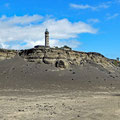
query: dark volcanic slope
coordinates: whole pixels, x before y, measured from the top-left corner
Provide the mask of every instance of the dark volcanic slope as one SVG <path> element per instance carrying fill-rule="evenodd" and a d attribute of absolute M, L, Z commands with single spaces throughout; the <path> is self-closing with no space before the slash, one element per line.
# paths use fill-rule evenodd
<path fill-rule="evenodd" d="M 40 64 L 34 63 L 25 62 L 21 57 L 17 56 L 16 57 L 9 60 L 5 60 L 0 62 L 0 89 L 22 89 L 20 88 L 27 89 L 48 89 L 55 90 L 59 89 L 61 90 L 65 89 L 72 90 L 82 89 L 86 90 L 90 90 L 94 88 L 94 90 L 97 89 L 104 89 L 104 87 L 112 89 L 119 89 L 120 87 L 120 73 L 116 72 L 112 73 L 99 66 L 97 66 L 93 64 L 88 64 L 87 62 L 84 66 L 76 67 L 78 66 L 73 66 L 75 67 L 64 70 L 60 70 L 51 65 L 43 64 L 45 63 Z"/>

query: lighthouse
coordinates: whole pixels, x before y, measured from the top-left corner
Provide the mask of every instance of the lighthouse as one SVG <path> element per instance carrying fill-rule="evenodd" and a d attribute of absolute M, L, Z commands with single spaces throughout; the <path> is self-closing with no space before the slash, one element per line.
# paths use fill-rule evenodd
<path fill-rule="evenodd" d="M 50 47 L 49 44 L 49 32 L 47 28 L 45 31 L 45 47 Z"/>

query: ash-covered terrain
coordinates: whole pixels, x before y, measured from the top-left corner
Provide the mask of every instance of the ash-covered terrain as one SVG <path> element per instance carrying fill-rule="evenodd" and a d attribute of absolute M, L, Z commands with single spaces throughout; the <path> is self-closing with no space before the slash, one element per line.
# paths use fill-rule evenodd
<path fill-rule="evenodd" d="M 109 59 L 98 53 L 90 53 L 74 51 L 68 47 L 58 48 L 46 48 L 39 46 L 35 46 L 37 47 L 31 49 L 18 51 L 16 50 L 10 50 L 0 49 L 0 120 L 82 120 L 116 120 L 120 120 L 120 110 L 119 105 L 120 97 L 120 62 L 116 60 Z"/>
<path fill-rule="evenodd" d="M 89 53 L 73 51 L 69 48 L 68 47 L 58 48 L 51 48 L 43 49 L 45 48 L 39 46 L 32 49 L 17 51 L 11 50 L 2 50 L 1 48 L 0 55 L 0 88 L 3 89 L 51 89 L 55 90 L 60 89 L 72 90 L 81 89 L 88 90 L 101 89 L 101 90 L 105 88 L 115 90 L 120 88 L 119 86 L 120 78 L 120 72 L 119 61 L 109 59 L 98 53 Z"/>

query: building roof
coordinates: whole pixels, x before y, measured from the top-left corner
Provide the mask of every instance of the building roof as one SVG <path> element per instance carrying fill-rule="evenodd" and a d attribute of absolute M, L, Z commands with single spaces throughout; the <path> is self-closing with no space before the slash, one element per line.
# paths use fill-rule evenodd
<path fill-rule="evenodd" d="M 45 33 L 49 33 L 48 29 L 46 27 Z"/>

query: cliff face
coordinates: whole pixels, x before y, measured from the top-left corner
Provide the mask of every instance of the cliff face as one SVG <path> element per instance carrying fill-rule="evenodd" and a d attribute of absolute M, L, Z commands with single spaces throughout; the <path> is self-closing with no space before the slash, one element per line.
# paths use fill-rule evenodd
<path fill-rule="evenodd" d="M 16 55 L 17 55 L 18 51 L 14 50 L 12 50 L 0 49 L 0 61 L 7 59 L 11 59 L 12 58 Z"/>
<path fill-rule="evenodd" d="M 20 51 L 19 55 L 25 59 L 26 61 L 31 62 L 42 63 L 55 65 L 57 67 L 64 68 L 68 68 L 73 65 L 82 66 L 86 64 L 99 65 L 103 67 L 108 70 L 113 68 L 116 66 L 113 63 L 113 61 L 104 57 L 104 56 L 98 53 L 94 53 L 90 52 L 90 53 L 81 52 L 73 51 L 70 49 L 54 48 L 49 48 L 45 49 L 41 48 L 37 47 L 39 48 L 28 49 L 30 50 L 24 50 Z"/>
<path fill-rule="evenodd" d="M 29 62 L 41 63 L 50 64 L 56 67 L 61 68 L 70 68 L 72 66 L 82 66 L 86 64 L 90 64 L 96 66 L 98 65 L 101 66 L 106 69 L 110 71 L 112 71 L 113 68 L 115 68 L 115 66 L 119 66 L 120 64 L 119 62 L 115 60 L 111 60 L 98 53 L 88 52 L 90 53 L 74 51 L 69 48 L 48 48 L 44 49 L 43 45 L 42 47 L 39 47 L 39 46 L 32 49 L 18 51 L 14 50 L 10 50 L 0 49 L 0 60 L 10 59 L 17 55 L 21 56 L 23 59 Z"/>

